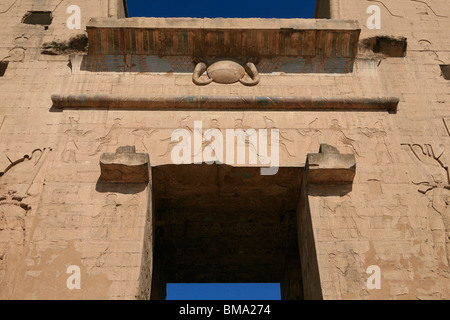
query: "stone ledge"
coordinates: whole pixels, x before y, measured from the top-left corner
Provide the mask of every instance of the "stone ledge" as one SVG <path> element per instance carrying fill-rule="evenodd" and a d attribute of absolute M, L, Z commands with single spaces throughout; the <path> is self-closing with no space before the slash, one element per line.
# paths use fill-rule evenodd
<path fill-rule="evenodd" d="M 275 111 L 292 110 L 323 111 L 337 110 L 342 111 L 350 111 L 354 110 L 367 111 L 381 111 L 396 112 L 399 101 L 399 98 L 393 97 L 318 97 L 278 96 L 154 96 L 144 95 L 140 96 L 134 95 L 118 95 L 74 94 L 72 95 L 52 95 L 53 106 L 58 109 L 72 108 L 95 109 L 103 108 L 108 109 L 135 109 L 158 110 L 271 110 Z"/>
<path fill-rule="evenodd" d="M 342 184 L 352 184 L 356 171 L 356 159 L 354 154 L 340 154 L 336 148 L 325 144 L 321 144 L 319 153 L 315 154 L 307 154 L 306 170 L 307 184 L 316 185 L 321 184 L 325 185 Z"/>
<path fill-rule="evenodd" d="M 149 181 L 149 155 L 145 153 L 135 153 L 135 147 L 127 146 L 125 147 L 119 147 L 115 153 L 105 153 L 101 155 L 100 159 L 101 175 L 101 179 L 106 182 L 119 183 L 143 183 Z"/>

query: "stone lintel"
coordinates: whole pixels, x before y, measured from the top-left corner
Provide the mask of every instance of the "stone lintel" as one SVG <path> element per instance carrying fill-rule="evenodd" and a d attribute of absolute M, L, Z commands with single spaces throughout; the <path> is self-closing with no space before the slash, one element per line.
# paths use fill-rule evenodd
<path fill-rule="evenodd" d="M 116 153 L 105 153 L 101 155 L 100 159 L 101 175 L 101 179 L 106 182 L 119 183 L 147 183 L 149 180 L 149 167 L 150 163 L 148 154 L 144 153 L 135 153 L 135 146 L 124 146 L 117 149 Z"/>
<path fill-rule="evenodd" d="M 352 184 L 356 171 L 356 159 L 354 154 L 340 154 L 338 150 L 332 146 L 324 144 L 321 144 L 319 153 L 315 154 L 308 154 L 306 166 L 307 172 L 306 174 L 307 178 L 307 184 L 314 185 L 321 184 L 325 185 L 344 184 Z"/>
<path fill-rule="evenodd" d="M 328 97 L 274 96 L 179 96 L 117 95 L 76 94 L 72 95 L 52 95 L 53 107 L 60 109 L 68 108 L 97 109 L 136 109 L 159 110 L 204 110 L 208 109 L 215 110 L 260 110 L 283 111 L 289 110 L 293 111 L 297 110 L 316 111 L 330 111 L 334 110 L 343 111 L 350 111 L 354 110 L 365 111 L 379 111 L 396 112 L 399 101 L 398 97 L 387 97 L 383 96 L 371 97 Z"/>

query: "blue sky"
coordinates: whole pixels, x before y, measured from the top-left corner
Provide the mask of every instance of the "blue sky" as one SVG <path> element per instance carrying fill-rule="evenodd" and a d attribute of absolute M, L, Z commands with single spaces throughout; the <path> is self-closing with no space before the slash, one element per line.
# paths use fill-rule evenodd
<path fill-rule="evenodd" d="M 201 18 L 205 17 L 244 18 L 254 17 L 265 18 L 313 18 L 316 0 L 282 0 L 274 1 L 263 0 L 257 1 L 235 0 L 219 1 L 209 0 L 161 1 L 139 0 L 127 0 L 129 17 L 192 17 Z M 167 284 L 167 300 L 280 300 L 280 284 Z"/>
<path fill-rule="evenodd" d="M 127 0 L 129 13 L 129 17 L 195 17 L 200 18 L 207 17 L 211 18 L 216 17 L 222 17 L 229 18 L 233 17 L 240 18 L 256 17 L 265 18 L 313 18 L 316 0 L 282 0 L 274 1 L 262 0 L 258 1 L 238 0 L 217 1 L 213 0 L 208 1 L 204 0 L 166 1 L 134 0 Z"/>

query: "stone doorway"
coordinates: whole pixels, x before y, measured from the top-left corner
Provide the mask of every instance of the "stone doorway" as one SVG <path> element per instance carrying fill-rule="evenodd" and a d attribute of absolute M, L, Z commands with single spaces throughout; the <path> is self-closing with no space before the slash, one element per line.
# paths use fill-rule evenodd
<path fill-rule="evenodd" d="M 303 172 L 303 168 L 295 167 L 280 168 L 278 174 L 271 176 L 261 176 L 259 167 L 233 167 L 225 165 L 191 165 L 166 165 L 152 168 L 154 241 L 151 299 L 165 299 L 166 283 L 281 283 L 281 299 L 303 299 L 303 292 L 297 226 L 297 209 L 299 205 Z"/>

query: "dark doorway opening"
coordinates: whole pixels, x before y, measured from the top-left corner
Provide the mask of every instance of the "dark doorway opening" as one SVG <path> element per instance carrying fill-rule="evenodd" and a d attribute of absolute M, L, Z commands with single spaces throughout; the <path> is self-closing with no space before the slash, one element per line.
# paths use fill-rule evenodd
<path fill-rule="evenodd" d="M 302 168 L 280 168 L 277 174 L 272 176 L 262 176 L 258 167 L 234 167 L 223 165 L 166 165 L 152 168 L 152 177 L 155 224 L 151 299 L 166 299 L 166 283 L 281 283 L 281 299 L 303 299 L 303 291 L 298 242 L 296 213 L 300 195 Z"/>
<path fill-rule="evenodd" d="M 0 77 L 3 77 L 5 73 L 8 66 L 8 62 L 0 62 Z"/>

